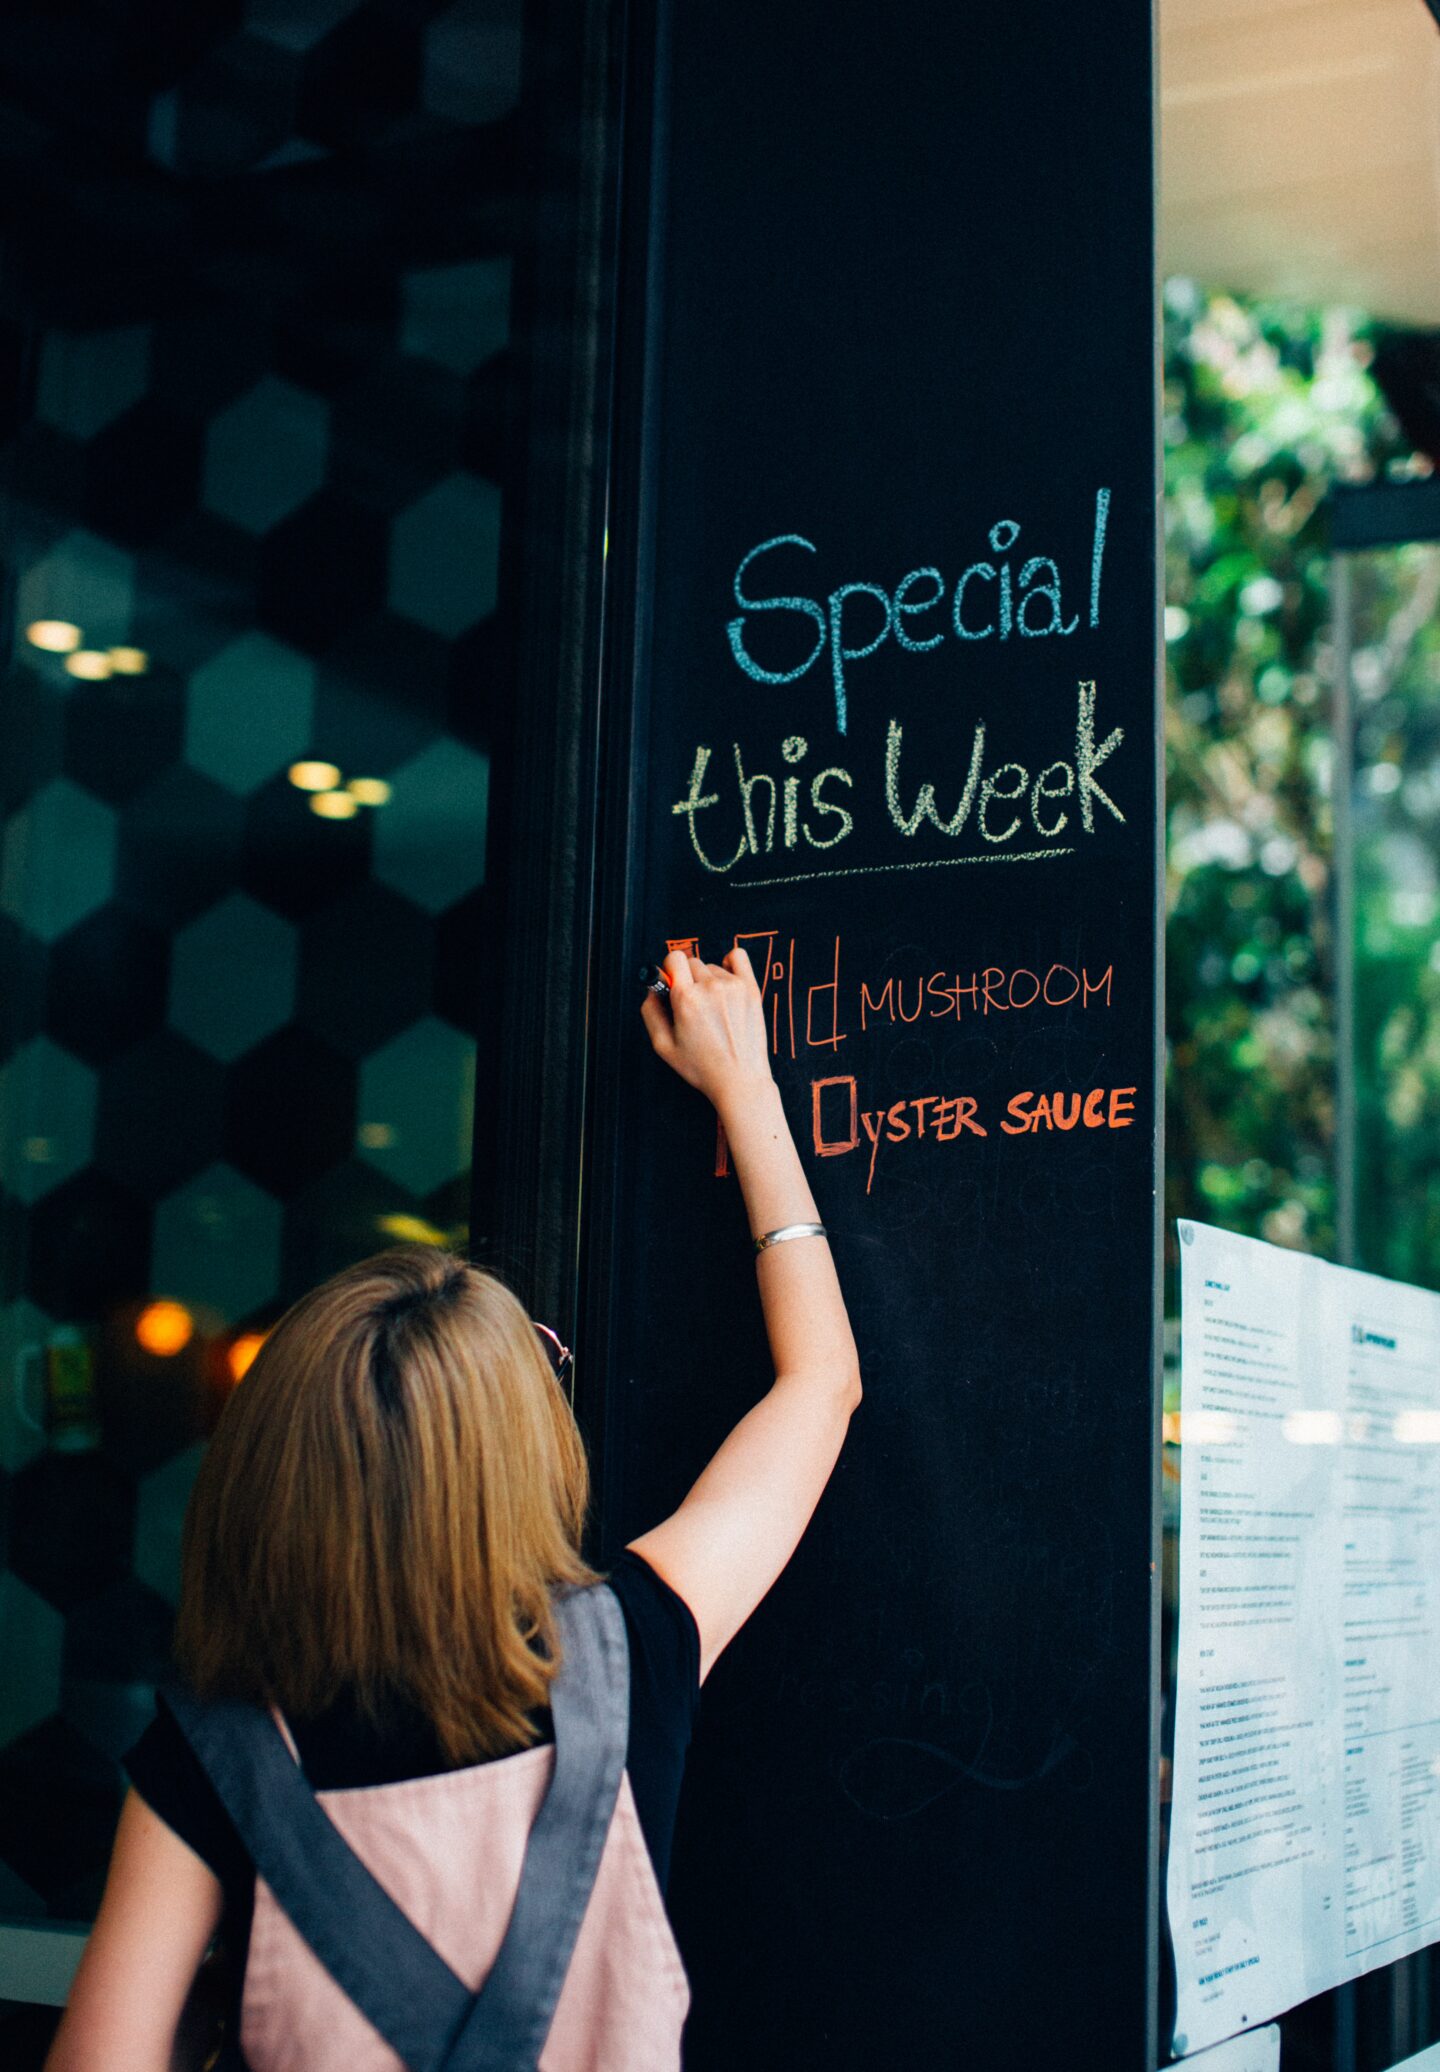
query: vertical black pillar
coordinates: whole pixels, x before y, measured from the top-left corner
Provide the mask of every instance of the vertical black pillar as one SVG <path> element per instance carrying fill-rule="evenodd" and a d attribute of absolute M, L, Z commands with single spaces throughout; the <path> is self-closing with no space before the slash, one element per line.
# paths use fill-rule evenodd
<path fill-rule="evenodd" d="M 705 1106 L 651 1059 L 637 1022 L 634 965 L 687 938 L 712 960 L 742 937 L 764 979 L 778 1074 L 853 1307 L 867 1394 L 838 1474 L 796 1562 L 712 1679 L 687 1794 L 673 1899 L 697 1996 L 687 2062 L 717 2072 L 956 2065 L 972 2072 L 1152 2072 L 1152 1896 L 1157 742 L 1151 8 L 1135 0 L 1096 10 L 1037 0 L 1002 8 L 695 0 L 641 29 L 632 71 L 619 425 L 610 508 L 611 692 L 588 1240 L 604 1527 L 612 1545 L 656 1522 L 768 1378 L 744 1214 Z"/>

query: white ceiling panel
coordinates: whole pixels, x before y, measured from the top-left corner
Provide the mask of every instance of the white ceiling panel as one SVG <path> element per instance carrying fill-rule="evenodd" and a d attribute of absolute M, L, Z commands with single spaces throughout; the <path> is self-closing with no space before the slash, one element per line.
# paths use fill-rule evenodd
<path fill-rule="evenodd" d="M 1163 269 L 1241 291 L 1360 306 L 1396 320 L 1440 325 L 1440 28 L 1422 0 L 1161 0 L 1161 232 Z"/>

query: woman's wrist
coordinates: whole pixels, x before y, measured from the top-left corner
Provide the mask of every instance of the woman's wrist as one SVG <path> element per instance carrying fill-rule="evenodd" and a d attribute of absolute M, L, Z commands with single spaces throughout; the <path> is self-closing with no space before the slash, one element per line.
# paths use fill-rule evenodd
<path fill-rule="evenodd" d="M 776 1125 L 788 1130 L 778 1086 L 772 1075 L 767 1073 L 762 1077 L 729 1083 L 714 1101 L 717 1115 L 730 1141 L 758 1125 L 771 1135 Z"/>

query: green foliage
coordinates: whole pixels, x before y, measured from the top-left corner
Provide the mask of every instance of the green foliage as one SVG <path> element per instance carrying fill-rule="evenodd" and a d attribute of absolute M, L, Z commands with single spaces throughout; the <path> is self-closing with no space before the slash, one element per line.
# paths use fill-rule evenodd
<path fill-rule="evenodd" d="M 1167 914 L 1167 1219 L 1188 1214 L 1301 1248 L 1333 1253 L 1335 1230 L 1335 1078 L 1334 951 L 1330 907 L 1333 648 L 1324 498 L 1334 481 L 1365 479 L 1400 462 L 1407 452 L 1368 373 L 1370 329 L 1354 316 L 1248 304 L 1174 280 L 1166 286 L 1164 360 L 1168 823 Z"/>
<path fill-rule="evenodd" d="M 1440 1177 L 1435 1150 L 1440 1138 L 1440 962 L 1436 934 L 1440 888 L 1440 547 L 1429 545 L 1358 558 L 1353 565 L 1353 665 L 1356 706 L 1356 868 L 1357 1250 L 1359 1263 L 1396 1278 L 1440 1285 Z"/>

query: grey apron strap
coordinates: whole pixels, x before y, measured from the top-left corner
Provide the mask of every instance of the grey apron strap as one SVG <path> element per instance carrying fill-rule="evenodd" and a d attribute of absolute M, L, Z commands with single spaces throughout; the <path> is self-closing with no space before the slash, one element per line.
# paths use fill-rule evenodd
<path fill-rule="evenodd" d="M 439 2072 L 474 2003 L 472 1994 L 379 1884 L 320 1806 L 271 1717 L 250 1704 L 200 1701 L 185 1691 L 166 1691 L 167 1703 L 211 1780 L 251 1859 L 295 1927 L 337 1983 L 412 2072 Z"/>
<path fill-rule="evenodd" d="M 532 1828 L 510 1924 L 495 1962 L 446 2063 L 446 2072 L 534 2072 L 549 2031 L 594 1884 L 619 1793 L 628 1748 L 630 1667 L 627 1636 L 619 1603 L 607 1585 L 561 1595 L 556 1604 L 563 1663 L 550 1692 L 557 1754 L 551 1784 Z"/>
<path fill-rule="evenodd" d="M 320 1806 L 271 1718 L 252 1705 L 197 1701 L 181 1690 L 166 1698 L 255 1864 L 293 1924 L 342 1989 L 413 2072 L 536 2072 L 587 1906 L 617 1799 L 627 1751 L 629 1715 L 629 1654 L 623 1616 L 614 1594 L 602 1584 L 556 1598 L 563 1664 L 550 1689 L 556 1751 L 550 1786 L 531 1831 L 511 1919 L 497 1959 L 475 1997 L 379 1885 Z"/>

